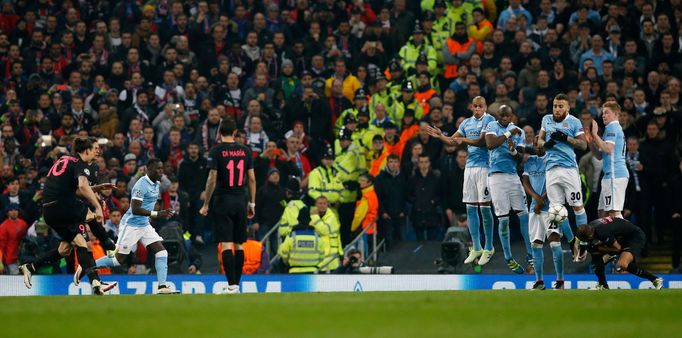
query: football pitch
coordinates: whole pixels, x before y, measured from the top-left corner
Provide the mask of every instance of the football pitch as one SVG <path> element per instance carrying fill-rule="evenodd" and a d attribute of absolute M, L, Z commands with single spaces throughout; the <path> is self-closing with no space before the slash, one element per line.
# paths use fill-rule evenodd
<path fill-rule="evenodd" d="M 187 295 L 87 296 L 0 297 L 0 330 L 2 337 L 206 337 L 496 337 L 681 337 L 680 309 L 682 290 L 621 290 L 599 291 L 577 290 L 553 291 L 498 290 L 492 291 L 313 293 L 217 295 Z"/>

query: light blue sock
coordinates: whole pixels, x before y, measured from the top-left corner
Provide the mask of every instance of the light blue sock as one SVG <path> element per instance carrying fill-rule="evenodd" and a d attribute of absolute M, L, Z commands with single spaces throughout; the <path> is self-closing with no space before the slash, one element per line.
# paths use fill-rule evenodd
<path fill-rule="evenodd" d="M 502 246 L 504 254 L 505 260 L 507 261 L 513 258 L 512 256 L 510 240 L 509 227 L 509 216 L 503 216 L 498 218 L 499 224 L 498 232 Z"/>
<path fill-rule="evenodd" d="M 578 227 L 583 224 L 587 224 L 588 222 L 586 213 L 584 208 L 579 211 L 576 211 L 575 214 L 576 227 Z"/>
<path fill-rule="evenodd" d="M 111 267 L 115 267 L 121 265 L 115 257 L 104 256 L 99 259 L 96 260 L 96 267 L 100 268 Z"/>
<path fill-rule="evenodd" d="M 165 285 L 166 280 L 167 276 L 168 267 L 167 265 L 168 253 L 165 249 L 155 254 L 155 267 L 157 275 L 157 278 L 159 285 Z"/>
<path fill-rule="evenodd" d="M 485 241 L 484 248 L 486 250 L 493 250 L 493 243 L 494 237 L 493 233 L 494 227 L 494 223 L 492 211 L 490 206 L 480 206 L 481 212 L 483 220 L 483 229 L 485 237 Z"/>
<path fill-rule="evenodd" d="M 570 224 L 567 218 L 559 225 L 560 227 L 560 231 L 562 232 L 563 238 L 564 236 L 569 243 L 574 240 L 574 237 Z"/>
<path fill-rule="evenodd" d="M 533 255 L 534 266 L 536 281 L 543 281 L 543 271 L 544 259 L 543 244 L 533 243 L 531 244 Z"/>
<path fill-rule="evenodd" d="M 479 251 L 481 250 L 480 229 L 480 221 L 478 211 L 478 206 L 472 205 L 467 204 L 466 208 L 467 210 L 467 222 L 473 245 L 473 250 Z"/>
<path fill-rule="evenodd" d="M 553 261 L 555 269 L 557 276 L 557 280 L 564 280 L 564 265 L 563 254 L 561 246 L 561 242 L 550 242 L 550 246 L 552 251 Z"/>
<path fill-rule="evenodd" d="M 533 256 L 533 251 L 531 247 L 531 244 L 529 236 L 529 216 L 527 211 L 522 211 L 518 215 L 520 222 L 520 231 L 525 244 L 528 256 Z"/>

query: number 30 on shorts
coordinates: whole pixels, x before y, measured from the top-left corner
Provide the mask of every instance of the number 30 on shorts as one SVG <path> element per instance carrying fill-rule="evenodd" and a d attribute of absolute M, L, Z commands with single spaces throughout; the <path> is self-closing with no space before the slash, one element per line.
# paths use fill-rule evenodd
<path fill-rule="evenodd" d="M 581 200 L 581 192 L 571 192 L 570 197 L 571 201 Z"/>

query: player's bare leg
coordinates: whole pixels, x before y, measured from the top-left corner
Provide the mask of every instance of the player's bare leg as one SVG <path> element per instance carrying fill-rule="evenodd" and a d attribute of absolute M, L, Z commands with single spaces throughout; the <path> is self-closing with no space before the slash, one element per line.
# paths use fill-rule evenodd
<path fill-rule="evenodd" d="M 647 271 L 643 268 L 639 267 L 633 254 L 627 251 L 622 251 L 619 256 L 616 266 L 617 271 L 626 271 L 639 277 L 647 279 L 653 283 L 656 289 L 661 289 L 663 285 L 663 279 L 652 274 Z"/>

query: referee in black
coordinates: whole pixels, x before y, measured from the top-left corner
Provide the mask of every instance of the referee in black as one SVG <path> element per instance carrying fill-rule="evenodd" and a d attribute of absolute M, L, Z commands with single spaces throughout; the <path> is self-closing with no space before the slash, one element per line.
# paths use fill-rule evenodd
<path fill-rule="evenodd" d="M 68 255 L 74 250 L 78 256 L 79 264 L 82 268 L 77 270 L 74 276 L 74 284 L 78 285 L 82 274 L 87 274 L 91 282 L 94 294 L 100 295 L 114 287 L 115 283 L 111 284 L 103 283 L 97 273 L 92 255 L 87 249 L 87 244 L 83 234 L 84 227 L 83 223 L 94 219 L 99 222 L 103 221 L 102 208 L 88 182 L 89 170 L 88 165 L 97 154 L 94 144 L 90 139 L 76 138 L 73 144 L 73 150 L 76 156 L 62 156 L 54 163 L 47 176 L 43 193 L 43 215 L 47 224 L 60 236 L 61 240 L 59 247 L 48 252 L 31 263 L 22 264 L 19 268 L 23 275 L 26 287 L 31 288 L 31 275 L 42 266 L 48 265 Z M 91 212 L 88 207 L 81 199 L 85 200 L 96 212 Z"/>
<path fill-rule="evenodd" d="M 638 227 L 632 223 L 622 218 L 605 217 L 594 220 L 588 224 L 583 224 L 578 227 L 576 235 L 580 241 L 588 243 L 587 250 L 591 255 L 595 273 L 598 279 L 597 289 L 608 289 L 608 285 L 606 281 L 604 255 L 618 256 L 616 265 L 617 271 L 625 271 L 651 281 L 656 289 L 661 289 L 663 286 L 663 279 L 652 274 L 637 265 L 636 257 L 641 257 L 642 250 L 646 242 L 646 238 L 644 232 Z"/>
<path fill-rule="evenodd" d="M 244 145 L 236 143 L 234 139 L 237 129 L 235 120 L 229 117 L 222 120 L 220 126 L 220 131 L 222 142 L 214 146 L 209 153 L 207 166 L 209 170 L 205 191 L 205 200 L 200 212 L 204 216 L 208 215 L 210 207 L 215 239 L 221 246 L 222 265 L 229 285 L 222 293 L 229 294 L 239 293 L 239 286 L 244 260 L 244 253 L 242 244 L 246 241 L 246 228 L 247 218 L 252 218 L 255 213 L 255 202 L 256 184 L 251 149 Z"/>

